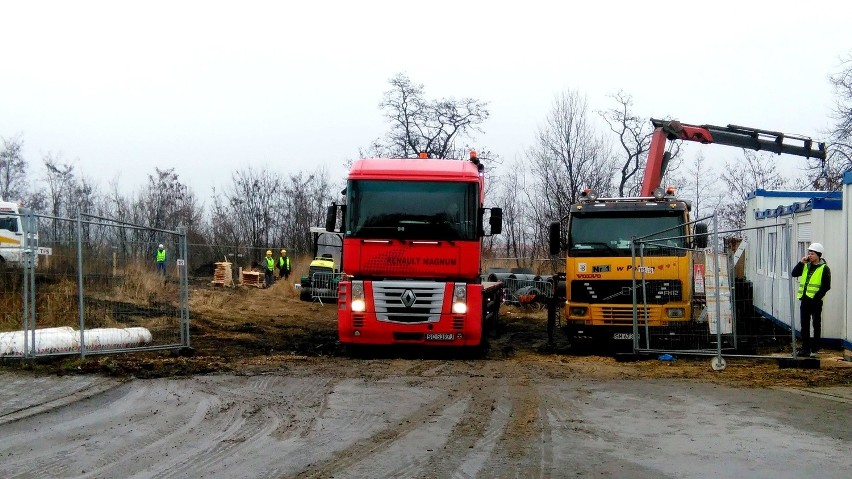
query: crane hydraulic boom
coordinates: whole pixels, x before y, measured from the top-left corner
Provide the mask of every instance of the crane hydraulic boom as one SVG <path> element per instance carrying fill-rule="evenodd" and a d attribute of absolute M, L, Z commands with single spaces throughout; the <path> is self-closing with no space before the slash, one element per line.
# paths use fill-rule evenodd
<path fill-rule="evenodd" d="M 706 144 L 713 143 L 762 151 L 768 151 L 779 154 L 788 154 L 810 158 L 826 159 L 826 147 L 824 142 L 815 142 L 810 138 L 778 132 L 732 125 L 726 127 L 709 125 L 691 125 L 675 121 L 651 119 L 655 129 L 650 143 L 649 154 L 642 185 L 641 196 L 652 196 L 655 188 L 659 187 L 670 156 L 666 149 L 666 140 L 677 140 L 694 141 Z"/>

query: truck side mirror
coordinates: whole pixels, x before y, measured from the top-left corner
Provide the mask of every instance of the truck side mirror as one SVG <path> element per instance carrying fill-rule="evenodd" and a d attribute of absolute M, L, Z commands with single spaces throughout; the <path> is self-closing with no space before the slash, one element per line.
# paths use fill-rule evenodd
<path fill-rule="evenodd" d="M 337 205 L 332 205 L 327 208 L 327 214 L 325 227 L 327 232 L 334 232 L 336 224 L 336 217 Z"/>
<path fill-rule="evenodd" d="M 491 208 L 489 222 L 490 228 L 490 232 L 492 235 L 501 234 L 503 221 L 502 220 L 502 208 Z"/>
<path fill-rule="evenodd" d="M 708 243 L 708 225 L 705 223 L 695 223 L 694 239 L 694 243 L 697 248 L 706 248 Z"/>
<path fill-rule="evenodd" d="M 561 251 L 561 226 L 559 222 L 552 222 L 549 227 L 549 251 L 551 255 L 558 255 Z"/>

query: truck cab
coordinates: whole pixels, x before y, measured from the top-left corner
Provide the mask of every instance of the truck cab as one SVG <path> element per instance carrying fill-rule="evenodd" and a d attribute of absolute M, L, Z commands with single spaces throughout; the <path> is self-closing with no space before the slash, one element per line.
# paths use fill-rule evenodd
<path fill-rule="evenodd" d="M 27 216 L 31 214 L 30 210 L 21 206 L 17 202 L 0 201 L 0 263 L 17 266 L 22 263 L 27 248 L 37 248 L 38 235 L 33 226 L 33 231 L 25 231 Z"/>
<path fill-rule="evenodd" d="M 338 332 L 341 343 L 378 345 L 413 344 L 432 346 L 481 346 L 496 321 L 499 305 L 500 283 L 483 281 L 481 275 L 482 237 L 486 235 L 483 218 L 488 214 L 491 234 L 499 234 L 502 227 L 502 209 L 484 207 L 484 175 L 482 165 L 473 153 L 470 161 L 420 158 L 400 159 L 362 159 L 355 162 L 348 176 L 345 204 L 330 207 L 326 228 L 331 231 L 338 227 L 343 234 L 343 279 L 340 283 L 338 301 Z M 342 210 L 342 217 L 338 225 L 337 209 Z"/>

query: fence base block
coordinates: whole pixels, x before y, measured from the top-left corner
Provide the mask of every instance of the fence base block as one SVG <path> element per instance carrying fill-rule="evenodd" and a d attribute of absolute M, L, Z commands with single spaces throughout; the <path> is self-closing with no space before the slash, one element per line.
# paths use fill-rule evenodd
<path fill-rule="evenodd" d="M 820 369 L 820 360 L 813 358 L 778 358 L 778 367 L 782 369 L 788 368 L 807 369 Z"/>
<path fill-rule="evenodd" d="M 177 352 L 178 356 L 183 357 L 193 357 L 195 354 L 195 349 L 191 347 L 181 347 Z"/>
<path fill-rule="evenodd" d="M 650 355 L 645 354 L 633 353 L 620 352 L 614 354 L 616 362 L 634 362 L 652 359 Z"/>

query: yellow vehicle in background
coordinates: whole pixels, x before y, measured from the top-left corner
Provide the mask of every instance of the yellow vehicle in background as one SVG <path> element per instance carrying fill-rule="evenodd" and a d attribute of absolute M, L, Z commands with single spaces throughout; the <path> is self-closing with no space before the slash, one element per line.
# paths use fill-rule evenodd
<path fill-rule="evenodd" d="M 312 227 L 311 231 L 314 240 L 313 259 L 309 266 L 308 274 L 301 277 L 300 282 L 300 299 L 304 301 L 310 301 L 317 299 L 324 301 L 337 301 L 337 287 L 340 277 L 340 267 L 342 259 L 342 233 L 328 232 L 324 227 Z"/>

